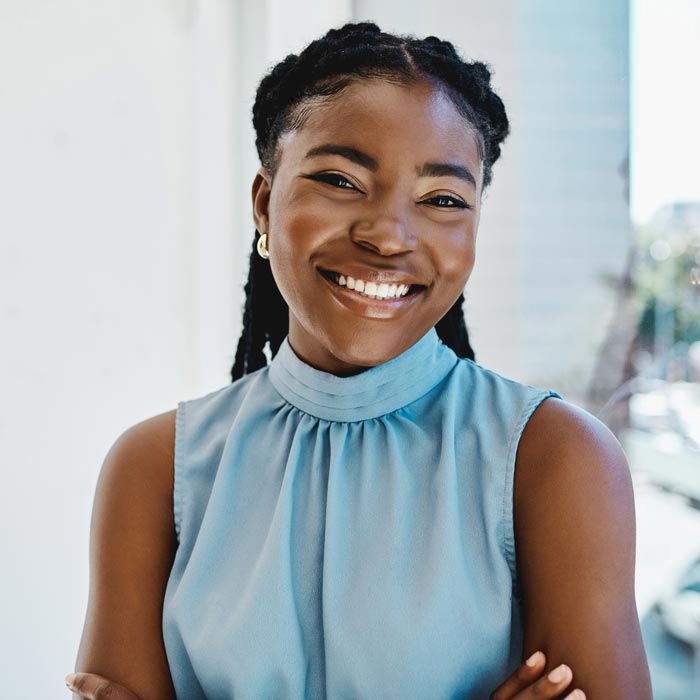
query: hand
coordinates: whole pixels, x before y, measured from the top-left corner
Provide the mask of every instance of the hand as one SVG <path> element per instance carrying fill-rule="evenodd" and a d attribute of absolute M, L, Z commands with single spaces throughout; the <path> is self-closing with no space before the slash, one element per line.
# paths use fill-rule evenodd
<path fill-rule="evenodd" d="M 546 660 L 544 653 L 538 651 L 519 667 L 505 682 L 492 692 L 489 700 L 552 700 L 560 696 L 570 684 L 573 679 L 573 674 L 570 668 L 564 664 L 551 671 L 549 675 L 544 675 Z M 564 700 L 586 700 L 585 693 L 578 688 L 565 696 Z M 560 671 L 560 678 L 556 680 L 549 679 L 552 674 L 556 678 L 555 671 Z"/>
<path fill-rule="evenodd" d="M 81 698 L 88 700 L 140 700 L 142 699 L 126 688 L 100 675 L 89 673 L 74 673 L 67 675 L 65 680 L 67 687 Z"/>
<path fill-rule="evenodd" d="M 542 652 L 536 652 L 525 662 L 502 684 L 491 693 L 490 700 L 552 700 L 562 693 L 569 685 L 574 677 L 571 670 L 566 664 L 558 667 L 561 677 L 557 680 L 551 680 L 554 671 L 543 677 L 546 659 Z M 85 673 L 77 673 L 66 676 L 66 684 L 71 691 L 88 700 L 142 700 L 129 690 L 97 674 Z M 564 700 L 586 700 L 585 694 L 579 689 L 575 689 L 564 698 Z"/>

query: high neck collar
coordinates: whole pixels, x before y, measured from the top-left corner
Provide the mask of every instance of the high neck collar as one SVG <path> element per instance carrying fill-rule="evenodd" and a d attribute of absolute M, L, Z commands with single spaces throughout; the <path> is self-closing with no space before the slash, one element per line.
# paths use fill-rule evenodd
<path fill-rule="evenodd" d="M 435 329 L 431 328 L 419 341 L 396 357 L 384 363 L 367 369 L 355 375 L 341 377 L 312 367 L 298 357 L 286 337 L 269 366 L 269 377 L 274 387 L 285 400 L 308 414 L 330 421 L 348 422 L 375 418 L 394 411 L 416 400 L 428 392 L 443 379 L 458 360 L 453 351 L 441 342 Z"/>

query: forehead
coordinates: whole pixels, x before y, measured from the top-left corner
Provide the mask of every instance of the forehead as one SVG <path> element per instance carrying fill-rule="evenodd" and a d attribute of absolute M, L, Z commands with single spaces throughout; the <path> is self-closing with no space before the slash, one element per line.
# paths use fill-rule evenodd
<path fill-rule="evenodd" d="M 336 95 L 308 103 L 303 106 L 302 126 L 283 135 L 280 141 L 281 156 L 280 165 L 285 161 L 303 158 L 308 149 L 321 143 L 336 143 L 355 146 L 370 153 L 381 162 L 401 157 L 419 162 L 438 159 L 451 161 L 460 160 L 478 172 L 481 164 L 478 134 L 475 128 L 458 110 L 445 90 L 426 81 L 414 82 L 404 85 L 378 79 L 364 79 L 352 83 Z"/>

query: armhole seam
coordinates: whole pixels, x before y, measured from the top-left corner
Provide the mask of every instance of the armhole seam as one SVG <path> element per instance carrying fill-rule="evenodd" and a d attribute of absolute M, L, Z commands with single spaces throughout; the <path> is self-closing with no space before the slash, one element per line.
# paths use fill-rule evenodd
<path fill-rule="evenodd" d="M 182 521 L 184 514 L 184 490 L 183 486 L 184 470 L 185 422 L 186 402 L 179 402 L 176 413 L 175 449 L 174 454 L 174 463 L 173 467 L 174 471 L 173 479 L 174 483 L 173 492 L 173 515 L 178 544 L 181 542 Z"/>
<path fill-rule="evenodd" d="M 513 596 L 521 602 L 521 593 L 517 578 L 517 558 L 515 546 L 513 507 L 515 466 L 518 445 L 525 427 L 530 418 L 539 405 L 546 399 L 551 397 L 562 398 L 557 392 L 546 390 L 539 390 L 526 401 L 511 436 L 508 448 L 503 492 L 502 515 L 502 541 L 503 552 L 510 570 Z"/>

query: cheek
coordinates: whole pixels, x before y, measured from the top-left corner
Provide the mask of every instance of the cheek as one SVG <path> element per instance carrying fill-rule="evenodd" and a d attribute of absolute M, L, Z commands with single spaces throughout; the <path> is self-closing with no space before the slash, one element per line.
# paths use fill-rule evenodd
<path fill-rule="evenodd" d="M 462 231 L 443 238 L 441 244 L 438 248 L 440 259 L 440 268 L 442 269 L 444 278 L 457 285 L 463 287 L 471 274 L 475 261 L 475 232 L 466 233 Z"/>
<path fill-rule="evenodd" d="M 283 297 L 291 309 L 300 314 L 309 303 L 309 294 L 313 296 L 317 273 L 313 267 L 318 250 L 322 249 L 324 243 L 339 225 L 337 218 L 330 217 L 327 210 L 322 207 L 296 204 L 271 209 L 269 236 L 270 264 L 274 278 Z"/>
<path fill-rule="evenodd" d="M 315 206 L 301 202 L 274 209 L 270 222 L 270 245 L 271 255 L 274 253 L 285 258 L 294 257 L 307 258 L 313 251 L 314 247 L 320 243 L 326 236 L 339 226 L 338 218 L 330 215 L 327 207 Z"/>

